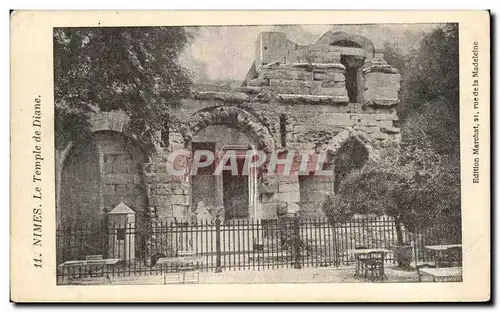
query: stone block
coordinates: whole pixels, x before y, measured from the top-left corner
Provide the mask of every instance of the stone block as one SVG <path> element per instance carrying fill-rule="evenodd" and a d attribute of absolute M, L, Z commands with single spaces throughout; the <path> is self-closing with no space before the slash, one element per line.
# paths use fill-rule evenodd
<path fill-rule="evenodd" d="M 170 205 L 189 205 L 189 197 L 186 195 L 180 195 L 174 194 L 176 195 L 165 196 L 166 198 L 166 202 Z"/>
<path fill-rule="evenodd" d="M 311 91 L 310 92 L 311 88 L 309 87 L 289 86 L 274 86 L 270 87 L 266 87 L 266 88 L 274 93 L 281 94 L 304 94 L 309 95 Z"/>
<path fill-rule="evenodd" d="M 127 193 L 127 189 L 126 185 L 122 184 L 117 184 L 115 188 L 115 194 L 120 195 L 126 195 Z"/>
<path fill-rule="evenodd" d="M 133 178 L 131 175 L 125 174 L 116 173 L 114 174 L 107 174 L 103 176 L 103 182 L 109 184 L 132 184 L 133 182 Z"/>
<path fill-rule="evenodd" d="M 150 184 L 146 185 L 146 193 L 148 196 L 157 195 L 157 184 Z"/>
<path fill-rule="evenodd" d="M 256 217 L 259 218 L 259 217 L 262 219 L 272 219 L 277 218 L 277 204 L 275 203 L 271 203 L 267 204 L 262 204 L 261 207 L 260 212 L 259 210 Z"/>
<path fill-rule="evenodd" d="M 132 184 L 134 185 L 129 184 L 128 186 L 127 184 L 127 194 L 132 195 L 137 195 L 144 194 L 145 192 L 145 188 L 143 185 L 139 184 Z"/>
<path fill-rule="evenodd" d="M 280 201 L 284 201 L 290 203 L 295 203 L 300 201 L 300 192 L 296 191 L 294 192 L 290 192 L 278 193 L 278 200 Z"/>
<path fill-rule="evenodd" d="M 315 186 L 314 191 L 307 192 L 307 194 L 303 194 L 306 196 L 301 197 L 301 202 L 320 203 L 321 203 L 325 200 L 327 195 L 331 193 L 332 187 L 331 182 L 330 184 L 326 183 L 321 184 L 316 182 Z"/>
<path fill-rule="evenodd" d="M 281 216 L 286 215 L 288 210 L 287 211 L 288 203 L 286 202 L 278 202 L 276 205 L 276 212 L 278 216 Z"/>
<path fill-rule="evenodd" d="M 339 63 L 341 58 L 340 52 L 335 52 L 315 51 L 309 51 L 308 55 L 309 59 L 312 63 Z"/>
<path fill-rule="evenodd" d="M 132 160 L 132 161 L 129 160 L 126 165 L 126 172 L 131 174 L 135 174 L 140 172 L 139 167 L 138 169 L 139 164 Z"/>
<path fill-rule="evenodd" d="M 370 136 L 375 139 L 378 140 L 386 140 L 390 138 L 391 137 L 387 134 L 380 132 L 375 132 L 370 135 Z"/>
<path fill-rule="evenodd" d="M 298 179 L 299 179 L 297 175 L 277 175 L 279 183 L 279 184 L 286 183 L 298 183 Z"/>
<path fill-rule="evenodd" d="M 151 206 L 162 207 L 166 206 L 165 204 L 164 206 L 163 196 L 153 195 L 149 195 L 149 203 Z"/>
<path fill-rule="evenodd" d="M 401 74 L 391 74 L 376 72 L 372 72 L 365 74 L 365 88 L 388 88 L 392 89 L 399 90 L 400 86 Z"/>
<path fill-rule="evenodd" d="M 345 83 L 344 81 L 340 81 L 326 80 L 327 81 L 323 81 L 321 86 L 324 88 L 332 88 L 345 89 L 346 87 Z"/>
<path fill-rule="evenodd" d="M 106 163 L 110 164 L 115 162 L 118 155 L 111 154 L 107 154 L 103 156 L 104 163 Z"/>
<path fill-rule="evenodd" d="M 367 133 L 372 133 L 380 131 L 378 126 L 354 126 L 353 129 L 358 130 L 360 130 Z"/>
<path fill-rule="evenodd" d="M 259 73 L 259 78 L 275 79 L 294 80 L 301 80 L 305 81 L 309 80 L 313 80 L 313 73 L 310 71 L 296 69 L 290 68 L 284 69 L 264 69 Z"/>
<path fill-rule="evenodd" d="M 312 87 L 312 81 L 304 80 L 295 80 L 275 79 L 270 79 L 269 82 L 269 86 L 273 87 L 276 86 L 283 86 L 287 87 L 291 86 L 295 87 Z"/>
<path fill-rule="evenodd" d="M 395 134 L 400 133 L 401 130 L 398 128 L 390 126 L 385 126 L 380 129 L 381 131 L 381 132 L 389 134 Z"/>
<path fill-rule="evenodd" d="M 133 174 L 132 177 L 133 184 L 142 184 L 144 183 L 143 176 L 140 174 Z"/>
<path fill-rule="evenodd" d="M 278 195 L 275 193 L 270 193 L 272 194 L 265 193 L 267 194 L 261 194 L 261 202 L 262 204 L 275 203 L 278 201 Z"/>
<path fill-rule="evenodd" d="M 267 182 L 263 183 L 261 188 L 263 191 L 265 187 L 266 194 L 267 192 L 276 193 L 278 190 L 278 182 L 276 181 L 265 181 Z"/>
<path fill-rule="evenodd" d="M 158 217 L 158 218 L 165 219 L 171 219 L 173 215 L 173 207 L 171 206 L 164 206 L 160 207 L 156 207 L 156 213 Z"/>
<path fill-rule="evenodd" d="M 157 183 L 159 184 L 156 184 L 156 194 L 159 195 L 170 195 L 171 193 L 171 189 L 170 184 L 161 183 Z"/>
<path fill-rule="evenodd" d="M 393 112 L 395 113 L 379 114 L 365 114 L 363 115 L 363 119 L 382 120 L 399 120 L 397 113 Z"/>
<path fill-rule="evenodd" d="M 363 92 L 363 97 L 366 101 L 379 99 L 390 100 L 398 100 L 398 92 L 396 89 L 390 88 L 369 88 Z"/>
<path fill-rule="evenodd" d="M 189 192 L 191 188 L 191 184 L 188 182 L 175 182 L 177 183 L 172 183 L 171 188 L 172 186 L 172 193 L 175 194 L 182 194 L 186 195 L 190 193 Z"/>
<path fill-rule="evenodd" d="M 298 204 L 296 203 L 288 203 L 287 209 L 287 213 L 290 214 L 294 214 L 299 212 L 300 210 L 300 208 Z"/>
<path fill-rule="evenodd" d="M 149 173 L 156 172 L 154 165 L 155 164 L 149 163 L 144 163 L 142 164 L 141 165 L 142 171 L 145 173 Z"/>
<path fill-rule="evenodd" d="M 171 207 L 172 217 L 177 219 L 177 221 L 186 221 L 188 216 L 188 214 L 189 206 L 185 205 L 172 205 Z"/>
<path fill-rule="evenodd" d="M 111 195 L 115 194 L 115 184 L 104 184 L 103 193 L 103 195 Z"/>
<path fill-rule="evenodd" d="M 104 163 L 103 166 L 103 170 L 104 174 L 110 174 L 115 173 L 114 166 L 112 163 Z"/>
<path fill-rule="evenodd" d="M 380 121 L 372 119 L 360 119 L 357 124 L 357 125 L 364 126 L 380 126 Z M 363 117 L 365 116 L 360 116 Z"/>
<path fill-rule="evenodd" d="M 347 89 L 345 88 L 336 88 L 330 87 L 326 88 L 325 87 L 315 90 L 317 95 L 321 95 L 340 96 L 347 96 Z"/>
<path fill-rule="evenodd" d="M 113 195 L 103 195 L 103 200 L 105 209 L 108 211 L 109 211 L 114 208 L 114 207 L 120 203 L 122 196 L 120 196 L 115 194 Z"/>
<path fill-rule="evenodd" d="M 129 155 L 122 154 L 121 155 L 117 155 L 115 161 L 113 162 L 119 166 L 124 167 L 127 165 L 128 158 L 127 156 Z"/>
<path fill-rule="evenodd" d="M 341 48 L 337 46 L 333 46 L 328 44 L 314 44 L 307 47 L 308 51 L 312 51 L 331 52 L 341 52 Z"/>
<path fill-rule="evenodd" d="M 167 173 L 163 172 L 160 172 L 156 173 L 147 173 L 144 175 L 145 179 L 145 183 L 167 183 L 175 181 L 181 179 L 182 177 L 173 176 Z"/>
<path fill-rule="evenodd" d="M 323 81 L 325 80 L 337 82 L 343 82 L 345 81 L 345 77 L 343 73 L 333 72 L 315 72 L 314 75 L 314 80 L 318 80 Z"/>
<path fill-rule="evenodd" d="M 280 193 L 291 192 L 295 192 L 300 191 L 299 185 L 298 181 L 291 182 L 287 182 L 283 181 L 279 183 L 279 187 L 278 188 Z"/>
<path fill-rule="evenodd" d="M 256 78 L 258 79 L 253 79 L 248 81 L 247 84 L 250 86 L 267 86 L 269 81 L 267 80 L 269 79 Z"/>

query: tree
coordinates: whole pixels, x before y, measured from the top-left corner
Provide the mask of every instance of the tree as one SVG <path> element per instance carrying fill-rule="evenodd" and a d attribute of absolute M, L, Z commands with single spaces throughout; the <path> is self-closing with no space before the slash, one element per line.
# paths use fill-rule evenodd
<path fill-rule="evenodd" d="M 191 36 L 184 27 L 101 27 L 99 28 L 57 28 L 54 32 L 54 60 L 56 135 L 56 148 L 62 148 L 69 140 L 84 136 L 88 131 L 87 117 L 93 112 L 102 111 L 123 110 L 130 118 L 132 131 L 143 141 L 151 144 L 155 131 L 164 129 L 164 121 L 168 116 L 170 108 L 178 106 L 181 99 L 189 94 L 191 81 L 187 71 L 179 64 L 178 57 L 188 42 Z"/>
<path fill-rule="evenodd" d="M 404 243 L 400 225 L 404 224 L 410 232 L 418 232 L 426 228 L 442 229 L 439 238 L 452 241 L 460 238 L 460 172 L 458 162 L 458 152 L 445 150 L 437 152 L 431 136 L 435 133 L 423 127 L 422 120 L 433 118 L 440 119 L 439 112 L 445 113 L 445 111 L 436 111 L 430 116 L 433 111 L 429 109 L 420 114 L 414 114 L 401 125 L 403 141 L 400 145 L 394 144 L 383 149 L 378 160 L 371 159 L 361 168 L 350 172 L 341 183 L 337 194 L 330 196 L 325 203 L 324 210 L 332 221 L 342 221 L 356 214 L 368 214 L 389 215 L 394 217 L 396 224 L 398 244 Z M 432 102 L 426 105 L 437 108 L 441 104 Z M 443 124 L 441 130 L 447 130 Z"/>
<path fill-rule="evenodd" d="M 446 24 L 423 37 L 418 50 L 411 50 L 407 53 L 403 53 L 396 43 L 389 42 L 385 42 L 383 48 L 384 56 L 389 64 L 399 69 L 402 77 L 400 95 L 402 118 L 409 114 L 413 114 L 413 110 L 418 109 L 421 105 L 440 98 L 447 99 L 442 103 L 448 110 L 448 114 L 458 122 L 459 77 L 458 30 L 458 24 Z"/>

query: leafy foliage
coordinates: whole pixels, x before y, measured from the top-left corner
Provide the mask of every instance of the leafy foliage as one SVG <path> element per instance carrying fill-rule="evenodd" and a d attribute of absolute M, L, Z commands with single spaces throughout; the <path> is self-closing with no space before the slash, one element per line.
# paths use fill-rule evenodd
<path fill-rule="evenodd" d="M 402 140 L 401 144 L 389 147 L 383 150 L 379 160 L 369 160 L 364 167 L 353 171 L 341 182 L 338 195 L 329 197 L 323 208 L 331 220 L 342 221 L 356 214 L 386 214 L 394 217 L 397 224 L 403 223 L 409 231 L 414 232 L 427 228 L 433 230 L 435 236 L 442 240 L 455 241 L 460 238 L 460 184 L 459 151 L 458 84 L 458 33 L 456 25 L 448 25 L 441 29 L 437 29 L 422 39 L 420 50 L 408 56 L 402 56 L 396 47 L 386 46 L 386 55 L 390 63 L 401 68 L 402 80 L 402 97 L 406 102 L 401 124 Z M 397 237 L 402 244 L 402 237 Z"/>
<path fill-rule="evenodd" d="M 179 65 L 178 56 L 191 37 L 184 27 L 164 27 L 100 28 L 56 28 L 54 32 L 55 87 L 56 121 L 56 146 L 61 147 L 70 139 L 81 135 L 88 129 L 87 118 L 90 112 L 120 110 L 130 116 L 132 129 L 141 139 L 151 142 L 154 132 L 162 129 L 170 108 L 179 105 L 180 99 L 188 95 L 191 84 L 190 78 L 186 70 Z"/>

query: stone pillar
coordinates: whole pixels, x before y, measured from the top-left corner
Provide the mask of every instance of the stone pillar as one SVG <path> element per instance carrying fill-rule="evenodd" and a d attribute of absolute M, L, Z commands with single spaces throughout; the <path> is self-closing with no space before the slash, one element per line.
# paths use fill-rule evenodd
<path fill-rule="evenodd" d="M 190 185 L 188 180 L 189 176 L 175 176 L 168 172 L 166 163 L 150 163 L 143 166 L 149 204 L 150 217 L 155 217 L 164 220 L 171 221 L 175 220 L 181 222 L 188 221 L 189 215 L 189 191 Z"/>
<path fill-rule="evenodd" d="M 363 101 L 365 104 L 389 106 L 399 103 L 398 94 L 400 87 L 400 83 L 401 77 L 398 70 L 387 63 L 382 53 L 377 52 L 372 60 L 366 62 L 363 69 L 365 86 L 365 89 L 363 93 Z"/>
<path fill-rule="evenodd" d="M 108 216 L 108 258 L 117 259 L 128 261 L 135 259 L 135 235 L 136 231 L 135 224 L 135 212 L 122 202 L 121 202 L 107 214 Z"/>

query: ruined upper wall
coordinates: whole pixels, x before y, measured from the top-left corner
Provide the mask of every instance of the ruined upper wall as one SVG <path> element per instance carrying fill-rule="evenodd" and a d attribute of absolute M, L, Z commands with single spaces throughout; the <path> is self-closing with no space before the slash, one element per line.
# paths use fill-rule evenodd
<path fill-rule="evenodd" d="M 333 103 L 342 103 L 355 102 L 363 104 L 381 106 L 395 106 L 399 101 L 398 96 L 400 76 L 397 69 L 393 68 L 384 58 L 383 54 L 378 51 L 369 39 L 355 35 L 351 35 L 341 32 L 327 32 L 314 44 L 306 46 L 299 45 L 287 39 L 285 33 L 273 32 L 262 32 L 256 40 L 256 56 L 255 61 L 246 78 L 244 85 L 249 86 L 259 87 L 284 99 L 295 101 L 298 95 L 306 99 L 315 98 Z M 348 85 L 352 79 L 356 80 L 356 99 L 349 99 Z M 357 71 L 353 76 L 352 70 Z"/>

